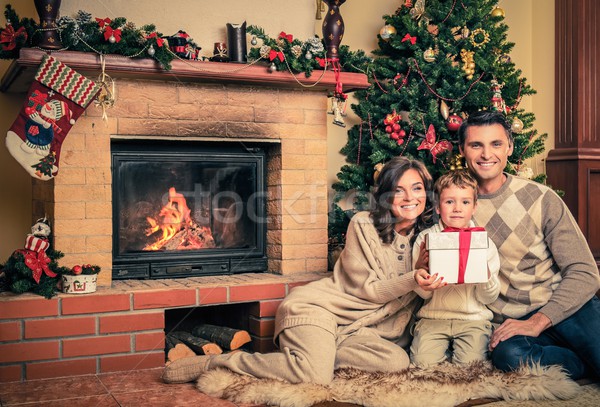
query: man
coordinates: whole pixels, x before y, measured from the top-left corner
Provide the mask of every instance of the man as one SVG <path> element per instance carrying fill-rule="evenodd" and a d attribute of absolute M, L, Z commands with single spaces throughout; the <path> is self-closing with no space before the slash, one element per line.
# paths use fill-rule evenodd
<path fill-rule="evenodd" d="M 594 295 L 600 287 L 600 279 L 597 266 L 586 241 L 577 224 L 561 198 L 548 187 L 535 182 L 510 175 L 503 171 L 513 150 L 513 141 L 510 127 L 503 114 L 493 111 L 482 111 L 472 114 L 459 128 L 460 149 L 468 167 L 478 180 L 479 206 L 474 218 L 477 224 L 485 227 L 498 249 L 501 262 L 500 273 L 501 293 L 497 300 L 488 306 L 494 313 L 494 322 L 500 323 L 492 335 L 489 346 L 493 364 L 504 371 L 515 370 L 521 363 L 538 363 L 544 366 L 558 364 L 563 366 L 574 380 L 589 375 L 600 376 L 600 300 Z"/>

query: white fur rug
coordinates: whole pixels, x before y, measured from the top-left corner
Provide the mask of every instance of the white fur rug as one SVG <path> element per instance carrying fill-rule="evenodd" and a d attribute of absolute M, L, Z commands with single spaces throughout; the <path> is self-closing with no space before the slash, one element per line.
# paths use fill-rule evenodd
<path fill-rule="evenodd" d="M 454 406 L 470 399 L 487 398 L 510 400 L 561 400 L 573 398 L 579 390 L 579 385 L 567 377 L 560 367 L 524 367 L 515 372 L 504 373 L 492 368 L 490 364 L 482 362 L 477 362 L 462 368 L 448 363 L 427 369 L 412 368 L 393 373 L 372 373 L 351 369 L 341 369 L 336 372 L 333 382 L 327 386 L 306 383 L 295 384 L 273 379 L 261 379 L 237 374 L 225 369 L 212 370 L 206 373 L 198 380 L 197 387 L 200 391 L 213 397 L 226 399 L 235 403 L 258 404 L 286 407 L 309 407 L 324 401 L 335 401 L 352 403 L 368 407 L 381 407 Z"/>

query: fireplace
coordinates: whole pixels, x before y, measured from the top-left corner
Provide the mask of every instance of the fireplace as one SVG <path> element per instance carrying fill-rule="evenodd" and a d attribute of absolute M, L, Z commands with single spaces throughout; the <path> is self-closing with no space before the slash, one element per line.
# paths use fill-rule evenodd
<path fill-rule="evenodd" d="M 267 271 L 266 244 L 267 227 L 265 167 L 266 149 L 255 143 L 179 141 L 167 140 L 116 140 L 111 142 L 113 222 L 113 279 L 148 278 L 152 279 L 227 274 L 250 272 Z"/>

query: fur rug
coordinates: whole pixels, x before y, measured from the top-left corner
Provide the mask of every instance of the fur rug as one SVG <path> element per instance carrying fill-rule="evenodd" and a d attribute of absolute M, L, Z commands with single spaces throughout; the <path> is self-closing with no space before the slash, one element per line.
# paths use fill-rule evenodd
<path fill-rule="evenodd" d="M 568 378 L 559 366 L 541 367 L 523 367 L 519 371 L 504 373 L 492 368 L 489 363 L 477 362 L 462 368 L 448 363 L 425 369 L 413 368 L 393 373 L 371 373 L 348 368 L 336 371 L 334 381 L 328 386 L 306 383 L 294 384 L 274 379 L 257 379 L 253 377 L 237 374 L 225 369 L 212 370 L 204 374 L 197 382 L 197 388 L 202 392 L 213 397 L 223 398 L 235 403 L 260 404 L 285 407 L 309 407 L 324 401 L 335 401 L 352 403 L 368 407 L 379 407 L 454 406 L 470 399 L 487 398 L 510 400 L 561 400 L 573 398 L 579 390 L 579 385 Z"/>

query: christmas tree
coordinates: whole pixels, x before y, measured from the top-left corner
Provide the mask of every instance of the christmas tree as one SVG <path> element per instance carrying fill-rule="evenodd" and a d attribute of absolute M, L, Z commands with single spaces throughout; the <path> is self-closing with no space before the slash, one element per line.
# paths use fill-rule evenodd
<path fill-rule="evenodd" d="M 405 0 L 393 15 L 384 15 L 385 24 L 378 35 L 379 49 L 373 51 L 374 59 L 362 68 L 371 83 L 370 88 L 355 93 L 360 103 L 351 106 L 360 119 L 360 123 L 349 130 L 347 143 L 341 151 L 349 164 L 343 166 L 333 187 L 336 192 L 329 228 L 330 243 L 341 243 L 350 217 L 357 211 L 367 209 L 369 193 L 378 169 L 393 157 L 401 155 L 423 161 L 434 178 L 452 169 L 461 168 L 463 164 L 459 153 L 457 130 L 464 119 L 477 110 L 494 109 L 505 113 L 513 131 L 514 151 L 505 170 L 510 173 L 526 174 L 540 183 L 545 181 L 545 174 L 534 176 L 526 171 L 524 160 L 543 152 L 546 134 L 538 134 L 533 127 L 535 115 L 519 107 L 521 98 L 535 93 L 510 58 L 510 53 L 515 44 L 507 41 L 508 26 L 503 23 L 504 11 L 496 5 L 498 0 Z M 352 207 L 343 211 L 341 206 Z"/>

